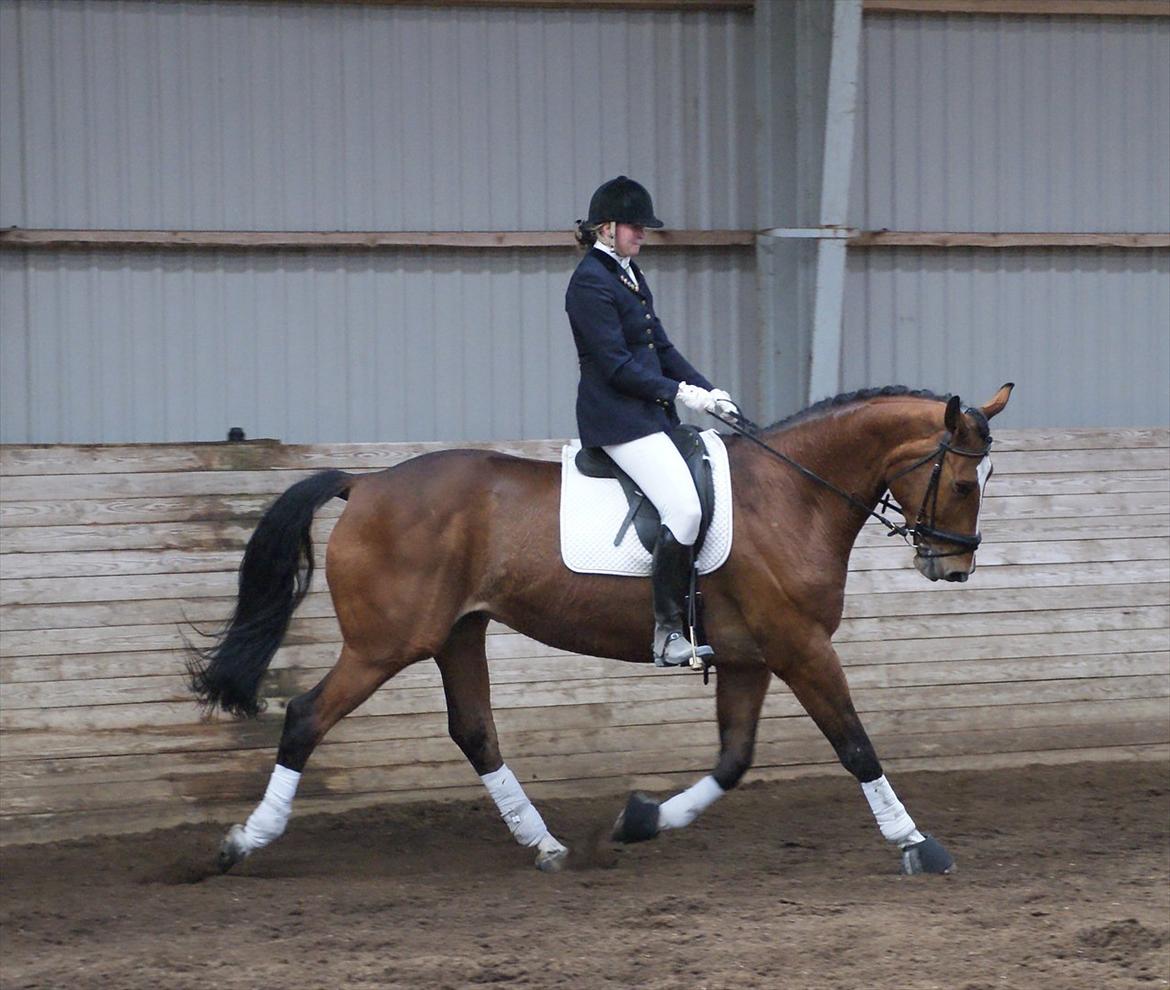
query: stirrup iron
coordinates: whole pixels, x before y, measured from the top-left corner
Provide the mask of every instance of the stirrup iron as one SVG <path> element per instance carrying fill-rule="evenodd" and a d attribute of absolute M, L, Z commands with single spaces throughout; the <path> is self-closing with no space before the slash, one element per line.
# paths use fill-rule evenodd
<path fill-rule="evenodd" d="M 655 630 L 654 666 L 659 667 L 674 667 L 693 666 L 695 659 L 714 655 L 714 651 L 709 645 L 694 646 L 681 630 L 668 631 L 660 640 L 661 630 Z"/>

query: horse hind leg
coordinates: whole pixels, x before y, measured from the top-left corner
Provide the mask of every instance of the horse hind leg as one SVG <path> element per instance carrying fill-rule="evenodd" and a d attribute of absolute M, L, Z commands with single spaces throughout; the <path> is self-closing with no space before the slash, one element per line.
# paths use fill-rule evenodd
<path fill-rule="evenodd" d="M 886 778 L 873 746 L 855 710 L 843 671 L 835 651 L 829 645 L 818 661 L 787 665 L 779 674 L 829 741 L 842 765 L 858 780 L 883 837 L 901 850 L 903 873 L 952 873 L 955 868 L 954 860 L 938 840 L 920 832 Z"/>
<path fill-rule="evenodd" d="M 535 865 L 544 872 L 556 872 L 563 868 L 568 856 L 568 848 L 553 836 L 513 773 L 502 760 L 490 700 L 490 684 L 485 651 L 486 616 L 479 613 L 466 616 L 456 624 L 436 658 L 442 679 L 447 704 L 449 733 L 483 782 L 514 838 L 523 846 L 537 849 Z"/>
<path fill-rule="evenodd" d="M 336 664 L 314 688 L 292 699 L 288 704 L 275 766 L 263 799 L 244 824 L 233 825 L 221 844 L 218 861 L 221 871 L 226 871 L 252 853 L 276 840 L 285 831 L 302 773 L 310 755 L 333 725 L 369 698 L 375 690 L 410 662 L 368 659 L 345 645 Z"/>

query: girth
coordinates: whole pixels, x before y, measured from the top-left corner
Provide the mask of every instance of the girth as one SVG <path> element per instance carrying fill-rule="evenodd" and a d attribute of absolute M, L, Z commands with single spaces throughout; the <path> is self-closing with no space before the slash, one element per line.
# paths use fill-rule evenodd
<path fill-rule="evenodd" d="M 631 524 L 643 546 L 652 554 L 661 523 L 658 511 L 629 475 L 624 472 L 601 447 L 582 447 L 575 456 L 575 464 L 580 473 L 591 478 L 617 478 L 626 497 L 629 509 L 613 541 L 615 546 L 620 544 Z M 701 549 L 714 512 L 714 484 L 711 464 L 698 427 L 684 424 L 676 427 L 668 433 L 686 463 L 698 493 L 701 510 L 701 523 L 694 547 L 696 556 Z"/>

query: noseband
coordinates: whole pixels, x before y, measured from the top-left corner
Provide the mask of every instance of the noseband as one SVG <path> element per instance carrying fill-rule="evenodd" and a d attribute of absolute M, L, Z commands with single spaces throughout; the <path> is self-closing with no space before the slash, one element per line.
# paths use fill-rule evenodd
<path fill-rule="evenodd" d="M 934 558 L 964 555 L 977 549 L 982 539 L 978 532 L 970 536 L 939 529 L 935 525 L 940 479 L 946 455 L 952 453 L 958 456 L 982 459 L 990 453 L 991 441 L 983 450 L 974 451 L 952 446 L 952 433 L 946 432 L 935 449 L 892 476 L 886 483 L 886 492 L 878 502 L 883 512 L 875 511 L 853 495 L 807 468 L 758 438 L 759 427 L 741 414 L 712 415 L 714 417 L 810 479 L 837 494 L 863 513 L 874 518 L 887 528 L 887 536 L 899 536 L 915 548 L 917 557 Z M 932 472 L 913 526 L 895 524 L 886 517 L 885 511 L 893 510 L 909 521 L 909 515 L 890 496 L 888 485 L 928 463 L 932 463 Z M 959 548 L 945 552 L 934 549 L 934 543 L 945 543 Z"/>
<path fill-rule="evenodd" d="M 989 454 L 991 447 L 990 441 L 982 451 L 974 451 L 956 447 L 951 444 L 952 435 L 948 432 L 944 435 L 937 448 L 888 479 L 887 485 L 932 461 L 932 472 L 913 527 L 893 527 L 902 530 L 912 539 L 918 557 L 937 558 L 962 555 L 976 550 L 981 542 L 981 534 L 966 535 L 939 529 L 935 525 L 940 477 L 947 453 L 981 460 Z M 878 503 L 885 509 L 892 509 L 908 519 L 908 514 L 890 499 L 889 490 Z M 953 545 L 959 549 L 944 552 L 933 548 L 939 542 Z"/>

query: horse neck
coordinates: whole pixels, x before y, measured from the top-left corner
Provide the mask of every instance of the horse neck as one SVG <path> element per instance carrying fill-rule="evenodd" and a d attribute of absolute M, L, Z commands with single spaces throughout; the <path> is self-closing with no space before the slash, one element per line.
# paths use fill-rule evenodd
<path fill-rule="evenodd" d="M 918 448 L 941 429 L 942 407 L 937 401 L 905 398 L 893 399 L 883 398 L 837 409 L 802 423 L 765 433 L 763 440 L 872 510 L 882 494 L 892 464 L 904 458 L 909 448 Z M 851 545 L 867 518 L 845 499 L 811 480 L 804 484 L 809 509 L 821 515 L 827 528 L 840 534 L 842 541 Z"/>

